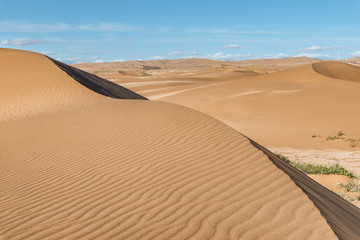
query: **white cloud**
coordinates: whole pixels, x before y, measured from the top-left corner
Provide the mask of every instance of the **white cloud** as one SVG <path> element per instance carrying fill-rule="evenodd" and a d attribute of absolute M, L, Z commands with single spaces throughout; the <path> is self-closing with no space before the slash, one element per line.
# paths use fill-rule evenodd
<path fill-rule="evenodd" d="M 303 53 L 293 56 L 296 57 L 301 57 L 316 58 L 330 58 L 332 57 L 328 54 L 324 54 L 308 53 Z"/>
<path fill-rule="evenodd" d="M 163 56 L 154 56 L 149 58 L 152 60 L 162 60 L 167 59 Z"/>
<path fill-rule="evenodd" d="M 187 55 L 191 54 L 189 55 L 197 55 L 200 53 L 193 51 L 194 52 L 189 52 L 175 51 L 171 51 L 173 52 L 169 52 L 164 55 L 169 56 L 176 56 Z"/>
<path fill-rule="evenodd" d="M 345 48 L 344 46 L 340 46 L 326 47 L 314 46 L 309 47 L 300 49 L 299 50 L 299 51 L 304 52 L 308 52 L 321 51 L 332 50 L 336 50 Z"/>
<path fill-rule="evenodd" d="M 82 55 L 101 55 L 102 53 L 101 51 L 97 51 L 90 49 L 83 49 L 84 51 L 77 52 L 77 54 Z"/>
<path fill-rule="evenodd" d="M 218 52 L 214 54 L 209 54 L 201 58 L 205 58 L 217 60 L 228 60 L 232 61 L 241 60 L 247 59 L 253 56 L 252 54 L 225 54 L 222 52 Z"/>
<path fill-rule="evenodd" d="M 243 48 L 245 47 L 237 44 L 229 44 L 221 47 L 222 48 L 231 48 L 234 49 Z"/>
<path fill-rule="evenodd" d="M 38 24 L 22 22 L 1 21 L 0 22 L 0 32 L 52 32 L 69 30 L 70 26 L 67 24 Z"/>
<path fill-rule="evenodd" d="M 198 58 L 198 56 L 184 56 L 182 57 L 181 58 L 181 59 L 185 59 L 194 58 Z"/>
<path fill-rule="evenodd" d="M 45 51 L 42 51 L 39 53 L 50 56 L 55 55 L 57 55 L 57 53 L 52 51 L 48 51 L 44 50 Z"/>
<path fill-rule="evenodd" d="M 122 59 L 113 59 L 115 60 L 111 60 L 111 62 L 124 62 L 126 60 Z"/>
<path fill-rule="evenodd" d="M 119 23 L 100 23 L 98 24 L 91 24 L 81 25 L 75 26 L 75 30 L 79 30 L 98 31 L 121 31 L 119 32 L 127 31 L 131 31 L 136 30 L 136 28 L 125 24 Z"/>
<path fill-rule="evenodd" d="M 264 30 L 256 31 L 243 31 L 227 29 L 214 29 L 207 32 L 214 34 L 237 34 L 254 35 L 262 35 L 269 34 L 276 35 L 285 34 L 283 33 L 272 31 L 262 31 Z"/>
<path fill-rule="evenodd" d="M 289 57 L 289 55 L 282 53 L 277 53 L 279 54 L 272 55 L 268 55 L 264 56 L 264 58 L 268 58 L 272 59 L 281 58 Z"/>
<path fill-rule="evenodd" d="M 9 45 L 22 46 L 26 46 L 30 45 L 39 44 L 43 42 L 44 41 L 32 39 L 21 38 L 17 38 L 19 39 L 8 40 L 4 40 L 0 41 L 0 44 L 5 45 Z"/>
<path fill-rule="evenodd" d="M 129 25 L 121 23 L 107 23 L 87 24 L 73 25 L 64 23 L 52 24 L 41 24 L 24 22 L 16 21 L 0 21 L 0 32 L 26 32 L 30 33 L 47 32 L 75 31 L 120 31 L 118 32 L 139 30 L 139 29 Z"/>
<path fill-rule="evenodd" d="M 348 55 L 352 57 L 360 56 L 360 50 L 353 52 Z"/>
<path fill-rule="evenodd" d="M 68 64 L 83 63 L 100 63 L 105 62 L 105 60 L 99 57 L 93 57 L 85 58 L 77 57 L 73 57 L 71 58 L 57 58 L 58 61 L 64 62 Z"/>

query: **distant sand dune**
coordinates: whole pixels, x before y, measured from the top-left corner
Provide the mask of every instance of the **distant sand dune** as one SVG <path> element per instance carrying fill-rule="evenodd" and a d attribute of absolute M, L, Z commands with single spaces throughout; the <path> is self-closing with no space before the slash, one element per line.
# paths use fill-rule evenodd
<path fill-rule="evenodd" d="M 334 62 L 328 61 L 330 62 L 321 62 L 312 64 L 314 70 L 318 73 L 333 78 L 340 79 L 357 82 L 360 82 L 360 67 L 344 63 L 338 62 Z"/>

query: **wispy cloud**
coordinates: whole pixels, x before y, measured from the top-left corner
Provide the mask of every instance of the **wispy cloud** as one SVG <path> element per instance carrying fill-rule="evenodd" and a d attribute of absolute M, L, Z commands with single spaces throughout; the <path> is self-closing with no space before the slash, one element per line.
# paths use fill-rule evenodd
<path fill-rule="evenodd" d="M 125 32 L 139 30 L 141 29 L 126 24 L 120 23 L 107 23 L 85 24 L 80 24 L 76 25 L 64 23 L 50 24 L 42 24 L 25 22 L 13 21 L 0 21 L 0 32 L 11 32 L 34 33 L 51 32 L 74 31 L 106 31 L 121 32 Z"/>
<path fill-rule="evenodd" d="M 73 57 L 69 58 L 57 58 L 58 61 L 64 62 L 69 64 L 82 63 L 100 63 L 105 62 L 105 59 L 104 59 L 100 57 L 91 57 L 87 58 L 77 57 Z"/>
<path fill-rule="evenodd" d="M 1 21 L 0 22 L 0 32 L 50 32 L 65 31 L 71 29 L 70 25 L 66 24 L 41 24 L 22 22 Z"/>
<path fill-rule="evenodd" d="M 229 45 L 221 46 L 221 48 L 225 48 L 236 49 L 243 48 L 245 47 L 237 44 L 227 44 Z"/>
<path fill-rule="evenodd" d="M 192 29 L 184 30 L 181 32 L 190 33 L 201 33 L 220 34 L 231 34 L 250 35 L 280 35 L 287 34 L 284 32 L 275 31 L 255 30 L 240 30 L 221 28 L 217 28 L 219 29 Z"/>
<path fill-rule="evenodd" d="M 281 53 L 277 53 L 279 54 L 271 55 L 266 55 L 262 57 L 264 58 L 273 59 L 282 58 L 289 57 L 289 55 L 287 54 Z"/>
<path fill-rule="evenodd" d="M 159 56 L 155 56 L 149 58 L 152 60 L 162 60 L 166 59 L 166 57 L 158 55 Z"/>
<path fill-rule="evenodd" d="M 254 35 L 266 35 L 270 34 L 275 35 L 283 34 L 284 33 L 273 31 L 266 31 L 262 30 L 256 31 L 257 30 L 253 31 L 243 30 L 245 31 L 240 30 L 224 29 L 214 29 L 207 32 L 214 34 L 237 34 Z"/>
<path fill-rule="evenodd" d="M 25 46 L 37 44 L 43 43 L 45 41 L 33 39 L 21 38 L 16 38 L 18 39 L 6 40 L 2 40 L 1 39 L 0 44 L 5 45 Z"/>
<path fill-rule="evenodd" d="M 301 57 L 316 58 L 325 58 L 327 59 L 332 57 L 328 54 L 324 54 L 312 53 L 302 53 L 294 56 L 295 57 Z"/>
<path fill-rule="evenodd" d="M 351 57 L 356 57 L 360 56 L 360 50 L 353 52 L 348 55 Z"/>
<path fill-rule="evenodd" d="M 72 30 L 78 30 L 97 31 L 111 31 L 122 32 L 138 30 L 138 28 L 126 24 L 120 23 L 100 23 L 98 24 L 89 24 L 79 25 L 75 26 Z"/>
<path fill-rule="evenodd" d="M 353 52 L 348 55 L 352 57 L 360 56 L 360 50 Z"/>
<path fill-rule="evenodd" d="M 312 47 L 308 47 L 300 49 L 297 51 L 304 52 L 313 52 L 320 51 L 333 50 L 337 50 L 345 48 L 344 46 L 338 46 L 326 47 L 314 46 L 310 46 Z"/>
<path fill-rule="evenodd" d="M 52 51 L 48 51 L 44 50 L 45 51 L 41 51 L 40 53 L 48 56 L 52 56 L 57 55 L 57 53 Z"/>
<path fill-rule="evenodd" d="M 254 55 L 250 54 L 226 54 L 222 52 L 218 52 L 214 54 L 209 54 L 201 58 L 205 58 L 217 60 L 229 60 L 234 61 L 247 59 L 252 57 Z"/>
<path fill-rule="evenodd" d="M 122 59 L 114 59 L 109 62 L 124 62 L 126 60 Z"/>
<path fill-rule="evenodd" d="M 79 55 L 100 55 L 103 53 L 100 51 L 98 51 L 90 49 L 82 49 L 84 50 L 76 53 Z"/>
<path fill-rule="evenodd" d="M 199 53 L 195 51 L 190 52 L 176 51 L 171 51 L 173 52 L 169 52 L 164 55 L 169 56 L 176 56 L 191 55 L 198 55 Z"/>

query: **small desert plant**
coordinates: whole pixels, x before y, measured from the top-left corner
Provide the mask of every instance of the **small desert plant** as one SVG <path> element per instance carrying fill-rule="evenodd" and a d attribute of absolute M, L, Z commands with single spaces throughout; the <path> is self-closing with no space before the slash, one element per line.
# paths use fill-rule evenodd
<path fill-rule="evenodd" d="M 325 139 L 328 141 L 329 140 L 336 140 L 341 139 L 336 135 L 334 136 L 329 136 Z"/>
<path fill-rule="evenodd" d="M 360 192 L 360 188 L 359 184 L 354 183 L 356 182 L 350 181 L 346 181 L 348 182 L 342 183 L 339 184 L 341 188 L 342 188 L 347 192 Z"/>
<path fill-rule="evenodd" d="M 288 159 L 289 158 L 280 154 L 275 154 L 275 155 L 284 161 L 291 164 L 291 161 Z"/>
<path fill-rule="evenodd" d="M 347 142 L 349 142 L 349 146 L 353 148 L 356 148 L 354 147 L 358 146 L 359 142 L 358 140 L 352 139 L 346 139 Z"/>
<path fill-rule="evenodd" d="M 322 137 L 318 134 L 314 134 L 313 133 L 312 138 L 320 138 Z"/>
<path fill-rule="evenodd" d="M 339 137 L 343 136 L 344 135 L 346 134 L 341 130 L 337 131 L 337 134 L 335 134 Z"/>

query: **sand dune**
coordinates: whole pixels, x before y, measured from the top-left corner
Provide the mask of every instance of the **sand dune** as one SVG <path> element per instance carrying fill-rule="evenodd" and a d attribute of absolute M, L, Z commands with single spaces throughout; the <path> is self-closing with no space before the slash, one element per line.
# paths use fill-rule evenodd
<path fill-rule="evenodd" d="M 350 80 L 348 81 L 360 82 L 360 68 L 356 66 L 350 65 L 345 63 L 337 62 L 318 62 L 320 63 L 315 63 L 313 64 L 313 68 L 317 73 L 325 75 L 325 76 L 337 79 Z"/>
<path fill-rule="evenodd" d="M 310 186 L 304 193 L 294 179 L 288 178 L 292 168 L 283 162 L 275 166 L 264 152 L 259 150 L 245 137 L 230 127 L 209 116 L 194 110 L 170 103 L 141 100 L 113 99 L 92 91 L 79 83 L 64 72 L 45 56 L 28 52 L 0 49 L 1 81 L 7 91 L 0 92 L 1 115 L 0 126 L 0 144 L 1 148 L 0 171 L 0 238 L 5 239 L 231 239 L 336 239 L 334 232 L 345 239 L 359 235 L 356 221 L 346 226 L 341 226 L 341 217 L 351 216 L 356 219 L 360 213 L 347 205 L 340 198 L 309 181 L 302 181 Z M 320 198 L 332 198 L 337 207 L 327 209 L 327 200 L 313 204 Z M 304 176 L 295 177 L 301 181 Z M 284 166 L 290 169 L 285 171 Z"/>

